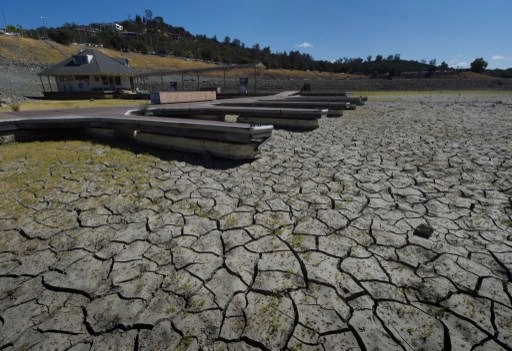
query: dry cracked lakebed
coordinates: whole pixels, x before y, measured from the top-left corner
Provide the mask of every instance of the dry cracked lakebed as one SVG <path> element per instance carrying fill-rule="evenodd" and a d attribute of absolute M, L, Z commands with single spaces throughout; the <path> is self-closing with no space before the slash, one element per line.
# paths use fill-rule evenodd
<path fill-rule="evenodd" d="M 112 145 L 79 141 L 16 144 L 0 146 L 0 350 L 508 350 L 512 347 L 512 94 L 387 95 L 371 98 L 368 104 L 337 119 L 322 119 L 318 130 L 304 134 L 277 130 L 256 162 L 218 167 L 212 159 L 206 164 L 125 149 Z"/>

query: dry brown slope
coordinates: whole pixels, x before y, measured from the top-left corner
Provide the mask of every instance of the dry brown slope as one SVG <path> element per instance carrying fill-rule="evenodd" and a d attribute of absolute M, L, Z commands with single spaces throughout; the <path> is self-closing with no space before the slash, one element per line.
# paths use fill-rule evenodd
<path fill-rule="evenodd" d="M 53 65 L 74 54 L 82 50 L 90 47 L 74 44 L 67 46 L 53 42 L 8 36 L 0 35 L 0 57 L 18 63 L 31 64 L 43 66 Z M 148 71 L 166 69 L 189 69 L 210 67 L 215 66 L 214 64 L 172 57 L 163 57 L 151 55 L 146 55 L 130 52 L 121 52 L 114 50 L 103 48 L 99 49 L 110 57 L 120 57 L 129 59 L 132 67 L 141 71 Z M 335 74 L 324 72 L 311 72 L 288 70 L 267 70 L 259 74 L 270 79 L 344 79 L 348 76 L 345 74 Z M 235 70 L 228 73 L 229 76 L 245 75 L 250 74 L 252 70 L 247 71 L 241 70 Z M 208 76 L 220 76 L 222 72 L 208 74 Z M 350 78 L 361 78 L 365 76 L 350 75 Z"/>
<path fill-rule="evenodd" d="M 0 38 L 0 56 L 6 59 L 16 62 L 43 65 L 43 66 L 55 64 L 72 55 L 90 47 L 74 44 L 67 46 L 56 43 L 52 41 L 45 41 L 1 35 Z M 212 66 L 201 62 L 190 61 L 174 58 L 165 58 L 157 56 L 145 55 L 134 53 L 126 53 L 104 48 L 98 48 L 103 52 L 112 57 L 120 57 L 130 59 L 131 63 L 134 68 L 144 70 L 152 68 L 174 68 L 178 69 L 185 68 L 195 68 Z"/>

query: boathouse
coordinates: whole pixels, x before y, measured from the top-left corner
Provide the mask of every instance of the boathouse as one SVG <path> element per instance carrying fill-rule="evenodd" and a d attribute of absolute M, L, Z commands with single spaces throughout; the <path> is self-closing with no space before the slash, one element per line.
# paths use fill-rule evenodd
<path fill-rule="evenodd" d="M 82 51 L 63 61 L 39 73 L 44 93 L 46 97 L 62 98 L 79 98 L 102 97 L 106 98 L 122 92 L 135 91 L 134 78 L 135 70 L 129 67 L 129 60 L 120 58 L 112 58 L 95 49 L 88 49 Z"/>

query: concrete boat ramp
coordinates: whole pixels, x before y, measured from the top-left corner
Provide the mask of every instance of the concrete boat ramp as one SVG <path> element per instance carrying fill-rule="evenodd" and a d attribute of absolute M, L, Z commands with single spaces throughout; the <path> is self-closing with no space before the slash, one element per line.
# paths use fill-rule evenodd
<path fill-rule="evenodd" d="M 205 102 L 170 104 L 128 110 L 122 108 L 86 109 L 78 109 L 71 111 L 32 111 L 0 114 L 0 143 L 38 140 L 95 137 L 132 140 L 139 144 L 180 151 L 211 155 L 215 157 L 239 160 L 249 160 L 258 157 L 260 146 L 270 138 L 274 127 L 304 131 L 319 128 L 318 120 L 324 117 L 342 115 L 342 110 L 356 107 L 350 101 L 339 101 L 348 97 L 331 96 L 315 101 L 299 101 L 300 97 L 290 98 L 289 92 L 270 97 L 254 99 L 250 98 L 232 99 L 219 102 Z M 225 121 L 228 115 L 236 116 L 236 123 Z"/>

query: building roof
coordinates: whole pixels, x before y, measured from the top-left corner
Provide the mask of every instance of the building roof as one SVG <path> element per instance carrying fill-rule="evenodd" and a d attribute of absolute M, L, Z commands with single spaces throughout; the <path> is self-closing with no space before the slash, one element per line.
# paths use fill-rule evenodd
<path fill-rule="evenodd" d="M 136 72 L 135 70 L 122 63 L 121 60 L 112 58 L 95 49 L 88 49 L 83 51 L 82 51 L 71 57 L 38 73 L 39 76 L 59 76 L 82 75 L 122 75 L 133 76 Z M 85 58 L 82 60 L 77 60 L 77 58 Z"/>

